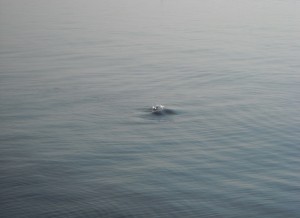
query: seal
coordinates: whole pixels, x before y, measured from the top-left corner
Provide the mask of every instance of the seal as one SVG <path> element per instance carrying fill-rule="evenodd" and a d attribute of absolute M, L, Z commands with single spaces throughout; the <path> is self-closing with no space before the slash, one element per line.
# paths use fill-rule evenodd
<path fill-rule="evenodd" d="M 152 113 L 162 113 L 163 112 L 165 107 L 162 105 L 154 105 L 156 106 L 152 106 Z"/>

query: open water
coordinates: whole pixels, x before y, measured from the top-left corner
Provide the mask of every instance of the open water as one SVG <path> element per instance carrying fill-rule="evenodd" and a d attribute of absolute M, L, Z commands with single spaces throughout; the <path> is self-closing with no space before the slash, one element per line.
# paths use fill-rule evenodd
<path fill-rule="evenodd" d="M 68 0 L 0 0 L 0 218 L 85 217 L 163 217 L 218 217 L 222 218 L 241 217 L 296 218 L 300 215 L 300 1 L 294 0 Z M 151 114 L 151 106 L 161 103 L 173 113 L 160 116 Z"/>

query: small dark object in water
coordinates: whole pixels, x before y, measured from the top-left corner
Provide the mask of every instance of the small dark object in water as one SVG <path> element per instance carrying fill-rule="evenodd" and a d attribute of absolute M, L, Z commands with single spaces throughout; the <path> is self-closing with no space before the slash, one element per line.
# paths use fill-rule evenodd
<path fill-rule="evenodd" d="M 162 105 L 155 105 L 157 106 L 153 106 L 152 109 L 152 113 L 160 113 L 164 111 L 164 106 Z"/>
<path fill-rule="evenodd" d="M 169 115 L 176 114 L 176 112 L 175 111 L 171 109 L 165 108 L 165 106 L 161 105 L 154 105 L 156 106 L 152 106 L 151 112 L 153 113 L 151 114 L 158 115 L 164 115 L 171 114 Z"/>

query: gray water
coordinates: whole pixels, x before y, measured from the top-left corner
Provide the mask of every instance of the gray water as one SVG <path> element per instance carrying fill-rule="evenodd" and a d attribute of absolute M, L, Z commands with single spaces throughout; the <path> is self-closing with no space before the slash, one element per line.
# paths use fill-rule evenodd
<path fill-rule="evenodd" d="M 236 217 L 300 217 L 300 12 L 300 1 L 293 0 L 73 0 L 0 0 L 0 7 L 0 172 L 0 218 L 63 217 Z M 158 116 L 151 113 L 151 106 L 161 104 L 175 113 Z"/>

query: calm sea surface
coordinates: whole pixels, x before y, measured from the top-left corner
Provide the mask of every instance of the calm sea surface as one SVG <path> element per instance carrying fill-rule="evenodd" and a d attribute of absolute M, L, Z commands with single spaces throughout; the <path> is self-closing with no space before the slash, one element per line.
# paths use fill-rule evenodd
<path fill-rule="evenodd" d="M 300 215 L 300 1 L 294 0 L 66 0 L 0 0 L 0 214 L 0 218 L 87 217 L 138 217 L 213 217 L 228 218 L 261 217 L 296 218 Z M 150 107 L 160 103 L 175 113 L 158 116 L 151 114 Z"/>

